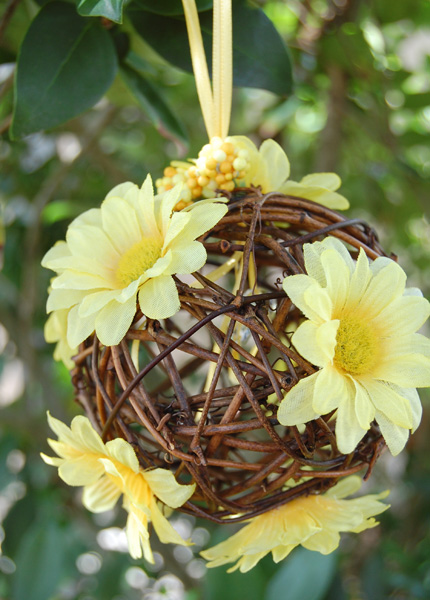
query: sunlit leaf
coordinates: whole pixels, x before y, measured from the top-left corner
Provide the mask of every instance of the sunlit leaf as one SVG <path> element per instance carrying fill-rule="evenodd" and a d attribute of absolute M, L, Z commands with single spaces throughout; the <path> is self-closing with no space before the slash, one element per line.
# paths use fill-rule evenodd
<path fill-rule="evenodd" d="M 52 2 L 42 8 L 32 23 L 21 47 L 18 60 L 15 105 L 11 133 L 12 139 L 43 129 L 51 128 L 78 115 L 95 104 L 109 88 L 115 76 L 117 65 L 115 50 L 109 34 L 96 20 L 80 17 L 72 5 L 62 2 Z"/>
<path fill-rule="evenodd" d="M 80 0 L 78 7 L 78 11 L 80 15 L 85 16 L 97 17 L 97 16 L 106 18 L 117 23 L 122 23 L 123 15 L 123 8 L 124 0 Z"/>
<path fill-rule="evenodd" d="M 281 95 L 289 94 L 292 88 L 292 69 L 288 52 L 280 36 L 272 23 L 262 10 L 248 5 L 242 2 L 235 2 L 233 6 L 233 51 L 234 85 L 242 87 L 253 87 L 265 89 Z M 128 12 L 135 29 L 157 52 L 174 65 L 191 72 L 192 69 L 186 27 L 183 17 L 170 17 L 162 16 L 138 9 L 138 6 L 132 5 Z M 200 22 L 206 53 L 210 58 L 212 47 L 212 15 L 210 10 L 200 14 Z"/>
<path fill-rule="evenodd" d="M 179 15 L 184 13 L 183 9 L 182 0 L 138 0 L 133 4 L 137 5 L 147 11 L 162 15 Z M 196 0 L 196 4 L 198 12 L 211 9 L 213 5 L 213 0 Z"/>
<path fill-rule="evenodd" d="M 49 225 L 65 219 L 71 219 L 77 216 L 83 208 L 75 202 L 64 200 L 59 200 L 47 204 L 44 209 L 41 216 L 43 222 Z"/>

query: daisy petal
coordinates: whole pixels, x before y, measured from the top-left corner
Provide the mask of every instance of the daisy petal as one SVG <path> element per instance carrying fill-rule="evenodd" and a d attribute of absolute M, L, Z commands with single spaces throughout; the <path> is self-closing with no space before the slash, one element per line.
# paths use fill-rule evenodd
<path fill-rule="evenodd" d="M 55 267 L 57 264 L 61 264 L 62 259 L 71 255 L 71 252 L 66 242 L 64 241 L 59 241 L 45 254 L 41 262 L 42 266 L 49 269 L 56 271 Z M 50 266 L 54 264 L 55 266 Z"/>
<path fill-rule="evenodd" d="M 295 425 L 305 423 L 310 421 L 320 416 L 314 410 L 312 405 L 314 393 L 314 388 L 316 380 L 321 372 L 317 372 L 301 380 L 288 392 L 280 404 L 277 415 L 278 421 L 283 425 Z"/>
<path fill-rule="evenodd" d="M 394 424 L 407 429 L 411 429 L 413 425 L 412 411 L 409 402 L 395 391 L 389 384 L 373 380 L 370 380 L 362 383 L 367 390 L 373 404 L 379 413 L 382 413 Z"/>
<path fill-rule="evenodd" d="M 336 338 L 340 322 L 339 320 L 332 320 L 324 323 L 319 326 L 316 335 L 316 340 L 321 352 L 324 354 L 325 359 L 325 363 L 332 363 L 335 354 Z"/>
<path fill-rule="evenodd" d="M 321 250 L 321 254 L 326 249 L 333 249 L 337 251 L 343 259 L 345 263 L 349 269 L 352 274 L 353 270 L 354 272 L 355 264 L 350 254 L 345 245 L 342 241 L 335 237 L 328 236 L 320 244 L 324 250 Z"/>
<path fill-rule="evenodd" d="M 241 573 L 246 573 L 250 571 L 256 564 L 268 554 L 268 552 L 261 552 L 250 555 L 243 556 L 235 566 L 227 570 L 228 574 L 229 573 L 233 572 L 239 568 Z"/>
<path fill-rule="evenodd" d="M 83 505 L 90 511 L 94 513 L 98 513 L 113 509 L 121 495 L 121 491 L 106 475 L 96 482 L 90 485 L 86 485 L 83 492 L 82 501 Z"/>
<path fill-rule="evenodd" d="M 287 545 L 283 546 L 276 546 L 272 551 L 273 562 L 278 563 L 287 557 L 296 546 L 294 545 Z"/>
<path fill-rule="evenodd" d="M 421 290 L 417 288 L 411 287 L 406 287 L 403 295 L 406 296 L 412 296 L 423 297 L 423 294 Z"/>
<path fill-rule="evenodd" d="M 143 314 L 150 318 L 157 319 L 168 318 L 174 315 L 180 308 L 180 304 L 179 297 L 175 282 L 171 276 L 159 276 L 144 283 L 139 293 L 139 304 Z"/>
<path fill-rule="evenodd" d="M 103 203 L 101 207 L 102 214 L 103 228 L 117 251 L 122 255 L 132 246 L 137 243 L 142 239 L 142 232 L 139 226 L 139 222 L 134 208 L 127 203 L 121 198 L 115 197 L 109 197 Z"/>
<path fill-rule="evenodd" d="M 309 276 L 315 279 L 322 287 L 326 287 L 327 283 L 324 269 L 321 263 L 321 256 L 323 245 L 314 243 L 312 244 L 304 244 L 304 247 L 303 247 L 306 270 Z"/>
<path fill-rule="evenodd" d="M 59 466 L 58 473 L 61 479 L 70 486 L 81 486 L 95 483 L 103 475 L 104 471 L 102 464 L 99 461 L 97 455 L 82 454 L 83 455 L 75 459 L 68 460 Z"/>
<path fill-rule="evenodd" d="M 320 552 L 322 554 L 326 555 L 334 551 L 339 545 L 340 540 L 340 536 L 338 532 L 324 529 L 324 531 L 318 532 L 308 539 L 302 543 L 302 546 L 308 550 Z"/>
<path fill-rule="evenodd" d="M 186 274 L 195 272 L 205 264 L 207 257 L 206 249 L 204 247 L 200 242 L 195 241 L 183 246 L 172 246 L 172 260 L 165 274 Z"/>
<path fill-rule="evenodd" d="M 130 444 L 123 439 L 119 438 L 118 439 L 112 440 L 106 443 L 106 450 L 109 456 L 114 460 L 131 469 L 135 473 L 139 473 L 139 463 L 135 452 Z"/>
<path fill-rule="evenodd" d="M 88 294 L 84 297 L 79 305 L 78 311 L 80 316 L 84 318 L 94 314 L 98 312 L 102 309 L 113 300 L 117 300 L 121 292 L 120 290 L 104 290 Z"/>
<path fill-rule="evenodd" d="M 95 320 L 93 314 L 83 319 L 79 314 L 79 305 L 76 305 L 70 309 L 68 317 L 67 332 L 67 341 L 70 347 L 74 348 L 84 341 L 94 332 L 95 326 Z"/>
<path fill-rule="evenodd" d="M 61 289 L 84 290 L 111 289 L 114 287 L 109 280 L 101 276 L 98 276 L 83 272 L 77 272 L 72 270 L 68 270 L 53 279 L 52 284 L 53 289 Z"/>
<path fill-rule="evenodd" d="M 49 411 L 47 411 L 47 417 L 48 423 L 52 431 L 56 434 L 58 438 L 65 442 L 73 443 L 74 439 L 70 428 L 66 426 L 63 422 L 55 418 L 51 415 Z"/>
<path fill-rule="evenodd" d="M 401 452 L 407 443 L 409 436 L 409 429 L 404 428 L 394 424 L 390 419 L 386 418 L 384 414 L 376 410 L 376 420 L 380 428 L 382 436 L 383 436 L 392 455 L 395 456 Z"/>
<path fill-rule="evenodd" d="M 180 195 L 182 186 L 183 185 L 179 184 L 175 186 L 175 187 L 163 194 L 161 202 L 160 211 L 160 220 L 161 232 L 164 237 L 167 232 L 173 209 L 179 200 Z"/>
<path fill-rule="evenodd" d="M 408 402 L 412 415 L 412 433 L 414 433 L 418 427 L 421 421 L 423 411 L 422 406 L 418 392 L 415 388 L 402 388 L 391 384 L 391 387 L 402 397 Z"/>
<path fill-rule="evenodd" d="M 132 192 L 132 191 L 137 192 L 138 188 L 137 185 L 131 182 L 124 182 L 116 186 L 106 195 L 105 199 L 112 197 L 121 197 L 119 198 L 125 197 L 126 194 Z"/>
<path fill-rule="evenodd" d="M 315 384 L 313 403 L 313 409 L 319 414 L 324 415 L 337 408 L 347 392 L 345 377 L 338 372 L 334 367 L 327 366 L 321 370 Z"/>
<path fill-rule="evenodd" d="M 333 487 L 328 490 L 324 495 L 338 499 L 342 499 L 347 496 L 355 494 L 360 488 L 362 483 L 360 477 L 355 475 L 343 478 Z"/>
<path fill-rule="evenodd" d="M 305 185 L 316 186 L 325 188 L 331 191 L 336 191 L 341 185 L 341 179 L 337 174 L 333 173 L 322 173 L 313 173 L 306 176 L 301 179 L 300 184 Z"/>
<path fill-rule="evenodd" d="M 349 202 L 343 195 L 330 191 L 323 187 L 315 185 L 306 185 L 290 180 L 289 180 L 280 186 L 279 191 L 280 192 L 286 195 L 307 199 L 336 210 L 344 210 L 349 208 Z"/>
<path fill-rule="evenodd" d="M 187 227 L 191 219 L 190 213 L 181 211 L 173 214 L 168 228 L 164 239 L 163 252 L 165 252 L 175 240 Z M 181 236 L 180 241 L 183 241 L 183 236 Z"/>
<path fill-rule="evenodd" d="M 368 320 L 378 315 L 397 297 L 402 295 L 405 288 L 406 276 L 404 272 L 398 264 L 393 261 L 385 262 L 381 263 L 383 266 L 371 280 L 363 296 L 359 305 L 359 309 L 365 313 Z M 378 258 L 372 265 L 372 268 L 380 259 Z M 386 292 L 390 289 L 390 293 Z"/>
<path fill-rule="evenodd" d="M 62 464 L 63 460 L 64 459 L 54 457 L 50 457 L 45 454 L 41 452 L 40 455 L 44 462 L 49 465 L 52 466 L 58 467 Z"/>
<path fill-rule="evenodd" d="M 149 541 L 149 535 L 147 527 L 147 518 L 144 513 L 129 503 L 124 503 L 124 507 L 129 513 L 126 526 L 126 533 L 129 551 L 132 558 L 139 559 L 142 557 L 142 548 L 145 559 L 152 564 L 155 563 Z"/>
<path fill-rule="evenodd" d="M 371 273 L 369 266 L 369 261 L 363 249 L 360 249 L 358 259 L 351 277 L 347 302 L 348 310 L 351 311 L 357 306 L 367 287 L 370 281 Z"/>
<path fill-rule="evenodd" d="M 317 201 L 324 206 L 336 210 L 347 210 L 350 206 L 349 200 L 342 195 L 336 192 L 327 191 L 323 190 L 317 198 Z"/>
<path fill-rule="evenodd" d="M 411 354 L 413 353 L 402 356 L 391 357 L 388 355 L 385 361 L 376 366 L 373 372 L 373 376 L 377 379 L 390 382 L 402 387 L 426 387 L 430 386 L 430 359 L 420 354 Z"/>
<path fill-rule="evenodd" d="M 292 342 L 299 354 L 311 363 L 320 367 L 324 367 L 333 358 L 336 341 L 336 330 L 333 339 L 332 330 L 320 332 L 320 328 L 327 324 L 319 326 L 308 320 L 300 325 L 292 337 Z M 320 348 L 318 341 L 318 332 L 320 339 L 325 337 L 326 347 Z"/>
<path fill-rule="evenodd" d="M 165 469 L 161 469 L 157 469 L 149 470 L 144 472 L 144 478 L 148 483 L 153 493 L 165 504 L 172 508 L 177 508 L 183 505 L 193 494 L 195 490 L 195 484 L 191 485 L 182 485 L 177 482 L 172 472 Z"/>
<path fill-rule="evenodd" d="M 77 444 L 77 447 L 84 448 L 90 452 L 96 454 L 103 454 L 105 451 L 104 443 L 91 424 L 88 418 L 83 416 L 76 416 L 72 421 L 70 430 L 73 444 Z"/>
<path fill-rule="evenodd" d="M 134 295 L 126 302 L 122 304 L 114 300 L 108 303 L 97 315 L 95 319 L 95 328 L 97 336 L 102 344 L 106 346 L 111 346 L 119 344 L 126 334 L 132 323 L 136 310 L 136 296 Z"/>
<path fill-rule="evenodd" d="M 47 311 L 48 313 L 55 310 L 67 309 L 70 308 L 81 301 L 86 295 L 86 291 L 82 290 L 54 289 L 52 289 L 49 295 L 47 302 Z"/>
<path fill-rule="evenodd" d="M 133 206 L 138 216 L 141 229 L 144 236 L 153 237 L 161 236 L 161 228 L 157 222 L 155 215 L 155 204 L 152 181 L 151 176 L 148 174 L 136 198 L 133 202 Z"/>
<path fill-rule="evenodd" d="M 181 242 L 188 242 L 194 240 L 213 228 L 228 211 L 227 205 L 215 201 L 214 203 L 201 206 L 196 202 L 193 209 L 183 214 L 192 216 L 181 238 Z"/>
<path fill-rule="evenodd" d="M 338 252 L 333 249 L 328 249 L 321 254 L 321 264 L 324 270 L 327 283 L 326 290 L 332 302 L 332 314 L 339 315 L 345 303 L 349 289 L 350 275 L 350 270 L 345 262 Z"/>
<path fill-rule="evenodd" d="M 161 512 L 154 498 L 150 503 L 151 519 L 158 537 L 162 543 L 172 543 L 182 545 L 189 545 L 189 543 L 181 537 Z"/>
<path fill-rule="evenodd" d="M 146 281 L 149 278 L 154 278 L 167 273 L 171 263 L 173 257 L 172 255 L 172 251 L 168 250 L 165 255 L 158 259 L 152 267 L 146 270 L 142 276 L 141 275 L 140 281 L 143 285 L 144 281 L 141 280 L 143 279 Z"/>
<path fill-rule="evenodd" d="M 407 354 L 414 353 L 422 354 L 426 357 L 430 358 L 430 339 L 418 333 L 409 333 L 402 336 L 390 337 L 386 339 L 386 349 L 384 346 L 384 351 L 390 359 Z"/>
<path fill-rule="evenodd" d="M 322 323 L 323 319 L 317 312 L 308 306 L 307 302 L 304 297 L 306 292 L 314 290 L 319 285 L 316 280 L 306 275 L 301 274 L 288 277 L 285 278 L 283 282 L 283 288 L 296 307 L 298 307 L 304 314 L 307 318 L 317 323 Z"/>
<path fill-rule="evenodd" d="M 398 337 L 416 332 L 424 323 L 428 318 L 430 314 L 430 304 L 425 298 L 417 296 L 403 296 L 392 301 L 373 321 L 376 327 L 385 329 L 390 332 L 390 337 Z"/>
<path fill-rule="evenodd" d="M 336 419 L 336 438 L 339 450 L 344 454 L 348 454 L 354 451 L 358 443 L 362 438 L 366 432 L 360 425 L 356 415 L 354 398 L 349 397 L 344 399 L 338 409 Z"/>
<path fill-rule="evenodd" d="M 69 247 L 72 254 L 76 256 L 80 256 L 86 258 L 91 257 L 100 262 L 112 266 L 116 265 L 120 257 L 120 255 L 112 243 L 106 232 L 99 227 L 86 225 L 79 227 L 75 225 L 74 227 L 69 227 L 66 238 Z"/>
<path fill-rule="evenodd" d="M 309 288 L 304 292 L 303 297 L 304 302 L 307 307 L 325 321 L 331 320 L 333 315 L 333 302 L 326 288 L 321 288 L 316 282 L 315 285 Z"/>
<path fill-rule="evenodd" d="M 268 184 L 270 186 L 270 190 L 263 190 L 265 191 L 278 190 L 283 183 L 290 176 L 290 163 L 284 151 L 278 143 L 271 139 L 264 140 L 259 149 L 260 156 L 267 165 L 267 171 L 270 181 Z"/>
<path fill-rule="evenodd" d="M 362 429 L 367 430 L 370 428 L 370 423 L 374 420 L 375 414 L 375 409 L 372 403 L 373 397 L 368 394 L 368 390 L 357 381 L 358 380 L 353 379 L 353 383 L 355 388 L 355 413 L 359 424 Z"/>

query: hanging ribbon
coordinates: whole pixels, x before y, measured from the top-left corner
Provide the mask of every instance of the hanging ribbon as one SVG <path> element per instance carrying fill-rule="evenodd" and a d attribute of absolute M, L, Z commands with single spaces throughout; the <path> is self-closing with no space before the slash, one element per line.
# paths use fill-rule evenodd
<path fill-rule="evenodd" d="M 212 62 L 213 84 L 214 112 L 217 134 L 219 137 L 224 138 L 228 135 L 231 111 L 232 95 L 232 81 L 233 77 L 232 64 L 232 15 L 231 0 L 214 0 L 213 15 L 213 53 Z"/>
<path fill-rule="evenodd" d="M 232 18 L 231 0 L 214 0 L 213 13 L 213 36 L 212 59 L 213 86 L 211 86 L 200 26 L 197 8 L 194 0 L 182 0 L 183 4 L 189 40 L 193 68 L 200 105 L 209 139 L 218 136 L 224 139 L 228 134 L 231 110 L 232 92 Z"/>

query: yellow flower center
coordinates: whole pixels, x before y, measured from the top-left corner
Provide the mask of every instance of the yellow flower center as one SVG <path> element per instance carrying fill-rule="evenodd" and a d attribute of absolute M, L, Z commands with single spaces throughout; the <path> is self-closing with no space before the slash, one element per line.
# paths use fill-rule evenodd
<path fill-rule="evenodd" d="M 161 257 L 161 247 L 160 240 L 155 237 L 145 237 L 135 244 L 128 250 L 124 253 L 119 262 L 116 272 L 116 277 L 118 284 L 122 287 L 126 287 L 153 266 L 157 260 Z"/>
<path fill-rule="evenodd" d="M 379 349 L 378 339 L 376 334 L 369 324 L 353 317 L 347 317 L 340 320 L 340 324 L 337 332 L 334 362 L 336 366 L 353 375 L 360 375 L 370 371 L 375 363 Z"/>

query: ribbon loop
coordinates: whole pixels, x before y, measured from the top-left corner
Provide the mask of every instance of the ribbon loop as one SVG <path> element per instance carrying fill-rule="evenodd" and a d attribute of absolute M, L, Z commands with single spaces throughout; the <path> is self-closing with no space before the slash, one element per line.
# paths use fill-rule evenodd
<path fill-rule="evenodd" d="M 182 0 L 184 9 L 190 47 L 193 69 L 196 81 L 197 91 L 205 125 L 209 139 L 218 136 L 224 139 L 228 134 L 231 110 L 232 94 L 232 15 L 231 0 L 214 0 L 213 15 L 213 33 L 212 62 L 213 86 L 211 86 L 200 26 L 197 8 L 194 0 Z"/>

